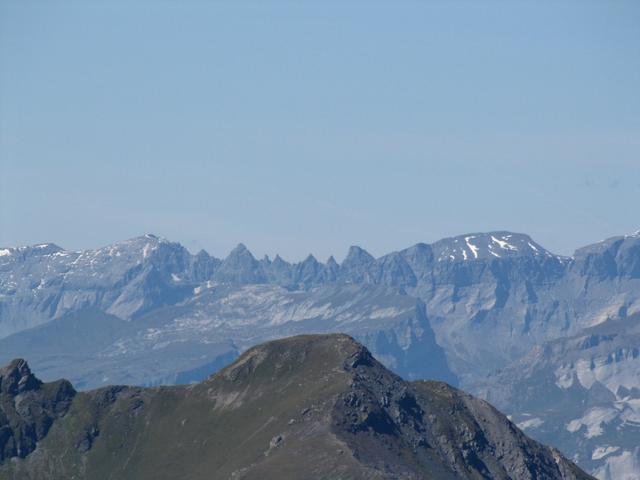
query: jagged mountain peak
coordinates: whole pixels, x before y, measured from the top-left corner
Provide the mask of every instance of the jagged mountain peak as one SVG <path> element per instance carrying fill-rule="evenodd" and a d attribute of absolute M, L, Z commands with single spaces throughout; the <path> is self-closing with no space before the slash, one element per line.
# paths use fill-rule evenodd
<path fill-rule="evenodd" d="M 313 254 L 309 254 L 302 263 L 306 263 L 315 264 L 319 263 Z"/>
<path fill-rule="evenodd" d="M 232 253 L 235 252 L 241 252 L 248 251 L 248 249 L 244 243 L 240 242 L 233 248 Z"/>
<path fill-rule="evenodd" d="M 240 257 L 250 257 L 254 259 L 256 259 L 255 258 L 251 252 L 246 246 L 246 245 L 242 243 L 238 243 L 231 251 L 228 256 L 227 258 Z"/>
<path fill-rule="evenodd" d="M 40 383 L 33 375 L 27 362 L 23 359 L 14 359 L 9 364 L 2 368 L 0 368 L 0 392 L 11 393 L 15 394 L 36 388 L 38 387 Z"/>
<path fill-rule="evenodd" d="M 340 270 L 338 276 L 339 280 L 345 282 L 369 282 L 371 279 L 370 267 L 374 265 L 375 258 L 365 250 L 358 246 L 351 246 L 348 251 L 347 255 L 340 265 Z"/>
<path fill-rule="evenodd" d="M 239 243 L 222 262 L 220 266 L 216 271 L 214 275 L 214 279 L 223 283 L 262 283 L 266 282 L 267 278 L 262 264 L 258 261 L 244 244 Z"/>
<path fill-rule="evenodd" d="M 198 258 L 209 258 L 210 256 L 208 252 L 204 249 L 200 249 L 196 254 L 195 256 Z"/>
<path fill-rule="evenodd" d="M 289 265 L 289 263 L 287 261 L 283 260 L 281 256 L 278 254 L 276 254 L 272 263 L 274 264 L 285 265 Z"/>
<path fill-rule="evenodd" d="M 354 246 L 349 247 L 348 252 L 345 258 L 342 263 L 343 267 L 346 264 L 350 264 L 355 262 L 360 263 L 367 263 L 371 262 L 375 260 L 375 258 L 365 250 L 357 245 L 352 245 Z"/>

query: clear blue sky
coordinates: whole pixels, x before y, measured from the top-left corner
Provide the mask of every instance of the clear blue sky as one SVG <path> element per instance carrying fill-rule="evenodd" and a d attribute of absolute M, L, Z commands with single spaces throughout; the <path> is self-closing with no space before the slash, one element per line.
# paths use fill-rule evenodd
<path fill-rule="evenodd" d="M 0 246 L 52 242 L 71 249 L 95 247 L 150 231 L 222 257 L 241 240 L 258 255 L 279 253 L 294 261 L 311 252 L 323 260 L 332 253 L 341 258 L 350 244 L 359 244 L 375 255 L 463 232 L 503 229 L 526 232 L 552 251 L 569 255 L 577 246 L 640 229 L 640 4 L 639 0 L 375 2 L 42 1 L 0 0 Z"/>

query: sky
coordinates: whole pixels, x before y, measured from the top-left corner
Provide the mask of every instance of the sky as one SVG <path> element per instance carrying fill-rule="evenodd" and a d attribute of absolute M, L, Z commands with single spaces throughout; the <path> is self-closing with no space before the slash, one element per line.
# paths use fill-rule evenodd
<path fill-rule="evenodd" d="M 323 260 L 333 253 L 339 260 L 354 243 L 376 255 L 466 232 L 509 230 L 527 233 L 554 253 L 571 254 L 576 247 L 640 229 L 640 6 L 638 0 L 364 2 L 64 1 L 0 0 L 0 247 L 50 242 L 72 249 L 94 248 L 150 232 L 223 258 L 240 241 L 258 256 L 277 254 L 296 261 L 311 253 Z"/>

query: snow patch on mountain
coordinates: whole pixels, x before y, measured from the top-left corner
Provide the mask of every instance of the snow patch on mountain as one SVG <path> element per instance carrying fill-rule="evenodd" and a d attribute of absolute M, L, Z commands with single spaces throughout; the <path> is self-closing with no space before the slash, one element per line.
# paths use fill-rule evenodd
<path fill-rule="evenodd" d="M 517 251 L 519 249 L 513 245 L 512 245 L 504 238 L 509 238 L 507 237 L 502 237 L 502 240 L 499 239 L 492 235 L 491 236 L 491 240 L 495 243 L 496 243 L 501 247 L 499 248 Z M 530 242 L 526 242 L 530 245 L 531 246 Z M 534 248 L 534 250 L 538 250 L 535 247 Z"/>
<path fill-rule="evenodd" d="M 593 473 L 600 480 L 640 480 L 640 446 L 633 451 L 627 450 L 622 451 L 620 454 L 607 457 L 605 463 Z"/>
<path fill-rule="evenodd" d="M 599 460 L 613 453 L 614 453 L 621 448 L 617 446 L 598 446 L 593 452 L 591 458 L 593 460 Z"/>
<path fill-rule="evenodd" d="M 613 408 L 607 408 L 595 407 L 588 410 L 582 417 L 573 420 L 567 425 L 566 429 L 571 433 L 576 433 L 583 427 L 587 427 L 584 436 L 588 439 L 600 436 L 603 432 L 603 425 L 609 423 L 618 417 L 618 411 Z"/>
<path fill-rule="evenodd" d="M 476 259 L 478 258 L 478 250 L 480 249 L 473 244 L 468 240 L 475 238 L 475 236 L 468 236 L 470 237 L 465 237 L 465 241 L 467 246 L 471 251 Z"/>
<path fill-rule="evenodd" d="M 518 428 L 522 430 L 530 429 L 534 429 L 544 424 L 544 422 L 541 418 L 534 417 L 517 423 Z"/>

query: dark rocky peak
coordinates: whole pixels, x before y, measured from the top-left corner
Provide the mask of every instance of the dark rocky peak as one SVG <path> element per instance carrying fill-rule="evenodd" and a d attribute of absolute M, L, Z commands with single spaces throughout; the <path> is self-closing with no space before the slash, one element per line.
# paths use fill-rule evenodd
<path fill-rule="evenodd" d="M 352 265 L 356 265 L 365 264 L 373 262 L 375 258 L 365 250 L 358 246 L 351 246 L 348 251 L 347 255 L 343 261 L 341 265 L 342 269 L 348 267 Z"/>
<path fill-rule="evenodd" d="M 263 259 L 262 263 L 268 282 L 280 285 L 286 287 L 292 286 L 292 275 L 293 266 L 284 260 L 277 254 L 276 255 L 273 260 L 266 264 Z"/>
<path fill-rule="evenodd" d="M 311 254 L 309 254 L 305 259 L 304 261 L 299 264 L 298 265 L 303 269 L 310 269 L 317 270 L 320 266 L 320 264 L 315 257 Z"/>
<path fill-rule="evenodd" d="M 76 393 L 70 383 L 65 380 L 44 384 L 32 374 L 26 361 L 17 358 L 0 370 L 0 464 L 5 458 L 20 457 L 24 458 L 36 448 L 37 442 L 45 437 L 55 419 L 61 417 L 67 412 Z"/>
<path fill-rule="evenodd" d="M 222 283 L 242 284 L 263 283 L 267 281 L 267 277 L 261 264 L 247 248 L 244 244 L 240 243 L 230 252 L 228 257 L 224 259 L 214 275 L 214 279 Z"/>
<path fill-rule="evenodd" d="M 312 254 L 309 254 L 304 260 L 296 265 L 296 269 L 298 272 L 311 273 L 316 273 L 320 270 L 322 266 Z"/>
<path fill-rule="evenodd" d="M 289 271 L 293 266 L 288 262 L 284 260 L 280 257 L 277 253 L 273 260 L 270 264 L 271 269 L 273 269 L 279 271 Z"/>
<path fill-rule="evenodd" d="M 314 255 L 310 253 L 305 259 L 302 263 L 305 263 L 310 264 L 308 263 L 315 264 L 319 264 L 318 260 L 316 259 Z"/>
<path fill-rule="evenodd" d="M 252 258 L 252 259 L 256 259 L 255 258 L 249 250 L 244 244 L 240 242 L 236 246 L 230 253 L 228 257 L 243 257 L 248 256 Z"/>
<path fill-rule="evenodd" d="M 204 250 L 200 250 L 197 254 L 192 257 L 192 272 L 194 281 L 199 282 L 203 282 L 211 279 L 216 270 L 221 263 L 221 260 L 211 256 Z"/>
<path fill-rule="evenodd" d="M 0 394 L 16 395 L 23 392 L 38 389 L 41 383 L 32 373 L 26 361 L 22 359 L 15 359 L 6 366 L 0 369 Z"/>
<path fill-rule="evenodd" d="M 238 391 L 259 382 L 279 382 L 301 373 L 311 382 L 323 381 L 329 372 L 343 372 L 349 379 L 334 401 L 330 416 L 332 434 L 344 442 L 359 461 L 376 469 L 386 478 L 425 478 L 426 472 L 433 479 L 507 478 L 535 479 L 542 478 L 587 479 L 591 478 L 560 455 L 526 437 L 505 417 L 488 404 L 441 382 L 406 382 L 379 363 L 365 347 L 347 335 L 304 335 L 266 343 L 251 349 L 209 382 L 222 378 L 235 384 Z"/>
<path fill-rule="evenodd" d="M 180 243 L 163 241 L 157 244 L 157 247 L 151 250 L 147 255 L 148 262 L 152 264 L 161 271 L 170 274 L 177 274 L 181 276 L 190 274 L 189 269 L 193 262 L 193 256 Z"/>
<path fill-rule="evenodd" d="M 305 260 L 295 265 L 293 274 L 295 283 L 302 287 L 307 288 L 319 282 L 319 276 L 322 270 L 322 266 L 313 255 L 309 254 Z"/>
<path fill-rule="evenodd" d="M 335 269 L 339 268 L 339 266 L 335 259 L 333 255 L 331 255 L 328 259 L 325 265 L 326 265 L 326 267 L 331 269 Z"/>
<path fill-rule="evenodd" d="M 272 263 L 272 264 L 277 265 L 290 265 L 290 264 L 282 259 L 279 254 L 276 254 Z"/>
<path fill-rule="evenodd" d="M 348 282 L 355 282 L 355 283 L 371 281 L 371 276 L 369 271 L 375 262 L 375 258 L 363 249 L 357 246 L 351 246 L 347 255 L 340 266 L 339 279 Z"/>
<path fill-rule="evenodd" d="M 323 266 L 322 271 L 320 275 L 320 282 L 324 284 L 329 283 L 335 282 L 338 276 L 340 268 L 338 264 L 335 260 L 333 256 L 330 256 L 326 263 Z"/>
<path fill-rule="evenodd" d="M 277 254 L 276 255 L 273 260 L 270 264 L 271 269 L 273 269 L 279 271 L 290 271 L 293 266 L 288 262 L 284 260 Z"/>

